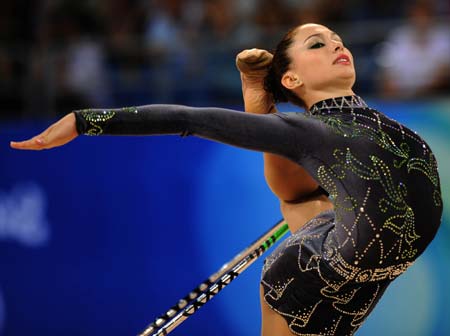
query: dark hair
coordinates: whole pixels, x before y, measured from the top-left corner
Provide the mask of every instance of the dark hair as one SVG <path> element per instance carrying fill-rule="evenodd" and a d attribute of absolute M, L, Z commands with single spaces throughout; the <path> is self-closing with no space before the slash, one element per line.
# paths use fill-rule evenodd
<path fill-rule="evenodd" d="M 287 32 L 277 46 L 273 54 L 273 59 L 267 75 L 264 80 L 265 90 L 273 95 L 274 103 L 283 102 L 290 102 L 301 107 L 306 108 L 306 105 L 303 100 L 290 90 L 284 87 L 281 82 L 282 77 L 289 69 L 289 67 L 292 61 L 288 54 L 288 50 L 294 41 L 296 31 L 298 27 L 294 27 Z"/>

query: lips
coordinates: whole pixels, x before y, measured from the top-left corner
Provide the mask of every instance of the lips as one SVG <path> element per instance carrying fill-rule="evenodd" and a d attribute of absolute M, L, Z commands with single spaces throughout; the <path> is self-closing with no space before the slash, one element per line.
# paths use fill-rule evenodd
<path fill-rule="evenodd" d="M 344 54 L 340 54 L 334 61 L 333 64 L 350 64 L 350 58 L 348 56 Z"/>

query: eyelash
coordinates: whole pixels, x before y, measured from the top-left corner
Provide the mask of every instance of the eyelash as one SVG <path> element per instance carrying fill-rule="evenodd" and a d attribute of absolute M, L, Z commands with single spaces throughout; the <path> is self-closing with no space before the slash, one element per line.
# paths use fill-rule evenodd
<path fill-rule="evenodd" d="M 313 44 L 310 48 L 311 49 L 317 49 L 322 47 L 326 45 L 325 44 L 321 42 L 317 42 Z M 342 43 L 344 42 L 340 41 L 338 42 Z"/>
<path fill-rule="evenodd" d="M 317 42 L 313 44 L 310 48 L 311 49 L 317 49 L 322 47 L 326 45 L 325 44 L 321 42 Z"/>

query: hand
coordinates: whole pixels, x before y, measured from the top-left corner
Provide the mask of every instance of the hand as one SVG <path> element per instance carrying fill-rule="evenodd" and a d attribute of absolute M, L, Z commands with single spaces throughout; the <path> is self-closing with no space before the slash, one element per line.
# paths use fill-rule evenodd
<path fill-rule="evenodd" d="M 273 58 L 272 54 L 265 50 L 259 49 L 248 49 L 239 53 L 236 58 L 236 63 L 237 67 L 241 73 L 241 77 L 242 87 L 245 109 L 246 112 L 261 114 L 264 114 L 276 111 L 274 105 L 272 95 L 265 90 L 264 85 L 264 79 L 267 74 Z"/>
<path fill-rule="evenodd" d="M 15 149 L 30 150 L 36 150 L 49 149 L 54 147 L 61 146 L 69 142 L 78 136 L 75 123 L 75 113 L 70 113 L 49 127 L 42 133 L 30 139 L 25 141 L 17 142 L 12 141 L 10 144 L 11 147 Z"/>
<path fill-rule="evenodd" d="M 267 74 L 273 58 L 272 54 L 266 50 L 253 48 L 241 51 L 236 58 L 236 65 L 240 72 L 247 77 L 251 77 L 264 78 Z"/>

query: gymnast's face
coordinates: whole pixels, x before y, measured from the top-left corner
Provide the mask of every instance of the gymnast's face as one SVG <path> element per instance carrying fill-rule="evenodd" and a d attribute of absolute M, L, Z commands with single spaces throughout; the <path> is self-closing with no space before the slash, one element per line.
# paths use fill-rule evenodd
<path fill-rule="evenodd" d="M 305 24 L 296 29 L 292 44 L 288 50 L 288 55 L 291 59 L 291 63 L 289 69 L 282 77 L 282 84 L 287 88 L 294 91 L 300 96 L 304 95 L 308 90 L 319 91 L 332 91 L 335 89 L 341 90 L 342 89 L 347 90 L 351 89 L 355 81 L 355 72 L 352 54 L 344 45 L 340 37 L 334 32 L 324 26 L 316 24 Z"/>

